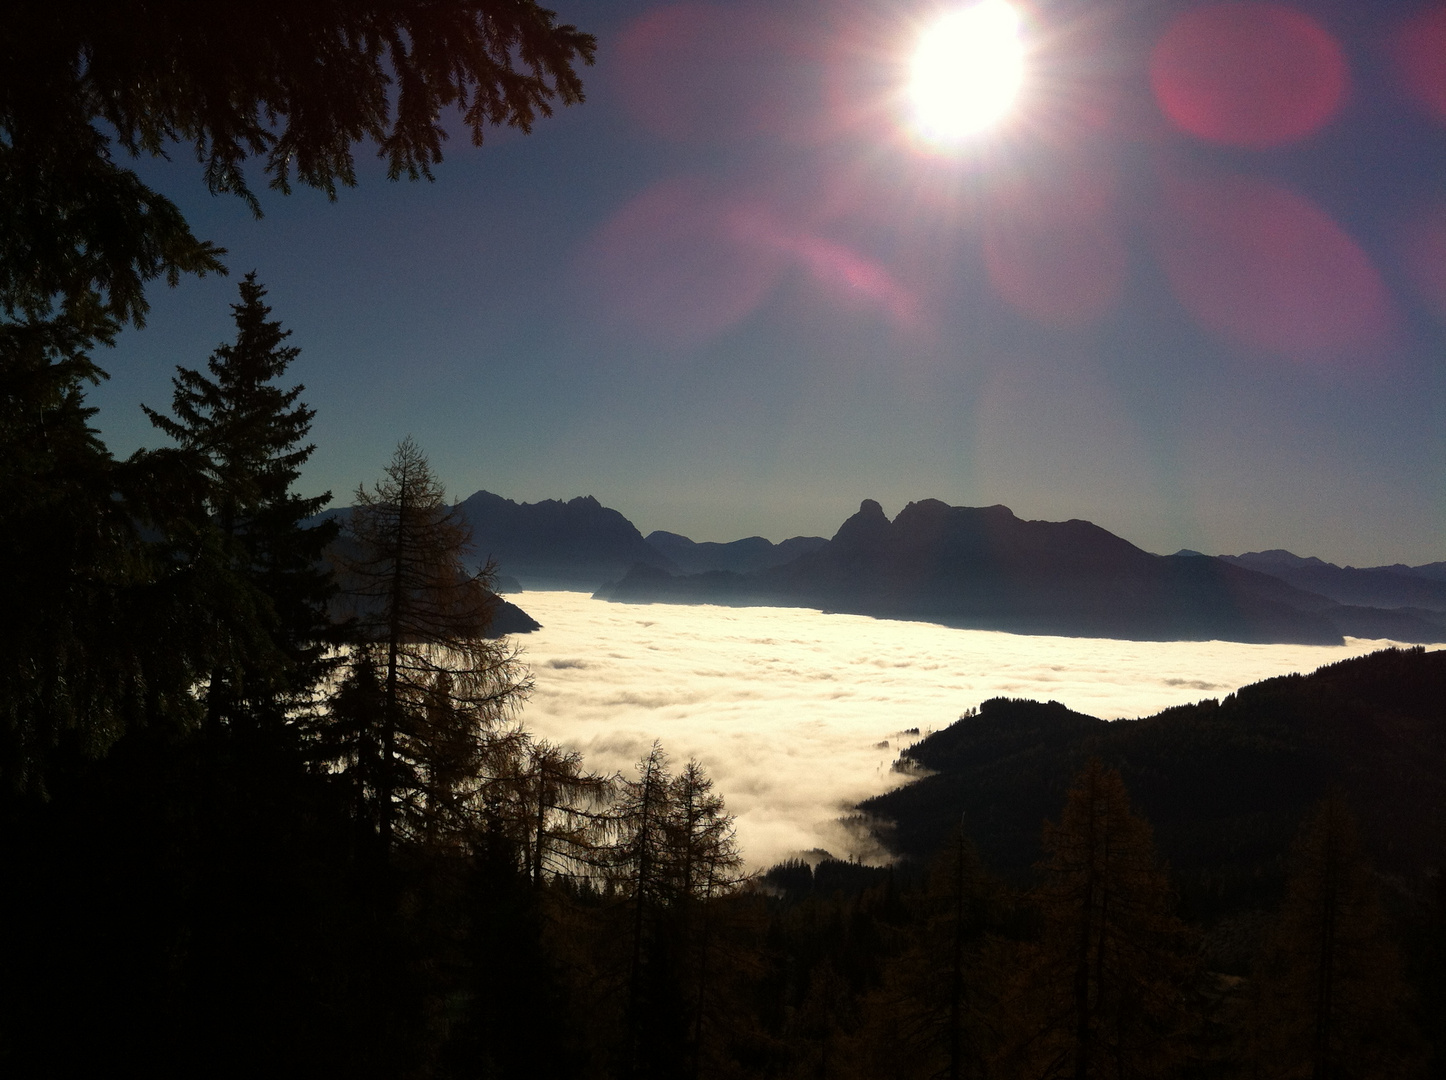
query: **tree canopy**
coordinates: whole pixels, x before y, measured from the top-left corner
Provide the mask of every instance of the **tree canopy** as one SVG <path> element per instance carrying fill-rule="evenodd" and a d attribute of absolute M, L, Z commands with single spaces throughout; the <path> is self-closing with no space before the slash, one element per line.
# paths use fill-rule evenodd
<path fill-rule="evenodd" d="M 190 146 L 210 191 L 235 193 L 261 213 L 244 165 L 256 158 L 271 187 L 284 193 L 297 181 L 335 196 L 338 185 L 355 184 L 354 145 L 374 143 L 392 179 L 427 177 L 442 157 L 444 110 L 455 109 L 477 146 L 493 124 L 529 130 L 537 118 L 584 99 L 577 67 L 593 61 L 595 41 L 532 0 L 326 0 L 304 3 L 199 4 L 178 0 L 16 0 L 0 9 L 0 311 L 10 318 L 40 319 L 62 314 L 102 337 L 122 323 L 144 321 L 146 281 L 220 270 L 222 250 L 194 236 L 178 208 L 113 159 L 113 143 L 132 156 L 166 156 L 175 146 Z"/>

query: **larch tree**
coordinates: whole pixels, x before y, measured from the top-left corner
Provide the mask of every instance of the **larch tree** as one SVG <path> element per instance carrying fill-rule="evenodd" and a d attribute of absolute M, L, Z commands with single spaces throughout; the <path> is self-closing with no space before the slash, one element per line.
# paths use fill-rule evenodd
<path fill-rule="evenodd" d="M 206 691 L 206 715 L 209 726 L 267 719 L 276 724 L 299 695 L 307 693 L 324 675 L 330 623 L 327 605 L 335 586 L 322 564 L 323 551 L 336 535 L 336 523 L 304 524 L 330 501 L 330 493 L 308 498 L 295 491 L 302 467 L 316 448 L 305 441 L 315 412 L 298 400 L 305 387 L 277 385 L 301 351 L 284 343 L 289 335 L 264 302 L 266 291 L 251 272 L 240 284 L 240 302 L 231 306 L 237 331 L 234 342 L 217 347 L 204 372 L 178 366 L 170 416 L 142 406 L 153 424 L 181 446 L 189 470 L 200 478 L 198 515 L 175 523 L 187 533 L 177 539 L 188 562 L 213 561 L 202 574 L 218 584 L 221 595 L 201 596 L 201 606 L 215 615 L 214 660 Z"/>
<path fill-rule="evenodd" d="M 1355 820 L 1340 793 L 1334 793 L 1317 805 L 1302 826 L 1294 848 L 1284 902 L 1255 973 L 1248 1050 L 1264 1075 L 1315 1080 L 1358 1080 L 1422 1075 L 1422 1059 L 1416 1037 L 1407 1024 L 1408 994 L 1398 953 L 1389 937 L 1374 878 L 1362 850 Z"/>
<path fill-rule="evenodd" d="M 974 847 L 961 827 L 931 864 L 923 891 L 913 902 L 915 917 L 901 932 L 903 942 L 898 954 L 885 962 L 880 986 L 869 995 L 860 1042 L 862 1055 L 878 1074 L 889 1073 L 903 1080 L 926 1080 L 982 1076 L 994 1049 L 989 1014 L 995 990 L 988 934 L 998 905 Z"/>
<path fill-rule="evenodd" d="M 379 731 L 371 740 L 377 764 L 373 792 L 379 836 L 387 849 L 399 835 L 424 839 L 470 827 L 483 801 L 490 761 L 514 757 L 523 736 L 505 725 L 531 690 L 531 679 L 512 644 L 489 636 L 496 596 L 490 587 L 495 567 L 490 562 L 475 573 L 467 565 L 471 536 L 417 444 L 409 437 L 398 446 L 381 482 L 358 490 L 347 533 L 352 552 L 342 560 L 343 586 L 357 622 L 357 658 L 375 665 L 380 682 Z"/>
<path fill-rule="evenodd" d="M 1004 1069 L 1032 1077 L 1083 1080 L 1157 1080 L 1173 1070 L 1186 1017 L 1185 990 L 1193 965 L 1188 929 L 1173 914 L 1174 895 L 1156 858 L 1149 824 L 1132 812 L 1121 775 L 1092 758 L 1072 786 L 1059 824 L 1046 823 L 1041 881 L 1033 896 L 1041 921 L 1040 941 L 1023 955 L 1017 997 L 1002 1004 L 1016 1026 Z"/>
<path fill-rule="evenodd" d="M 723 798 L 713 791 L 713 782 L 696 759 L 690 759 L 671 783 L 667 830 L 670 889 L 674 906 L 675 953 L 684 996 L 691 1001 L 688 1043 L 691 1076 L 698 1077 L 704 1056 L 706 1028 L 712 1010 L 716 957 L 714 901 L 737 888 L 745 879 L 742 856 L 737 844 L 733 816 L 725 812 Z"/>
<path fill-rule="evenodd" d="M 616 809 L 619 831 L 616 872 L 628 904 L 630 932 L 625 1021 L 626 1072 L 631 1075 L 661 1075 L 686 1060 L 696 1075 L 712 991 L 710 968 L 714 960 L 713 904 L 745 881 L 733 821 L 702 766 L 691 759 L 676 776 L 662 747 L 656 741 L 636 768 L 636 779 L 623 781 Z"/>
<path fill-rule="evenodd" d="M 592 876 L 602 871 L 607 855 L 606 846 L 616 821 L 611 811 L 611 800 L 615 792 L 614 778 L 586 771 L 580 753 L 543 740 L 529 739 L 509 786 L 517 801 L 516 821 L 523 854 L 523 869 L 535 887 L 541 887 L 549 876 Z"/>

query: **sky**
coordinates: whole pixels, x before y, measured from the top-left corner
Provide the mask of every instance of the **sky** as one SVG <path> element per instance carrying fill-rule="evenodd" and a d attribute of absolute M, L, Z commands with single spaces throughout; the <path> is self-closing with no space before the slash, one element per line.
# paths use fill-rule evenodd
<path fill-rule="evenodd" d="M 883 856 L 866 835 L 840 827 L 839 818 L 862 800 L 905 782 L 907 776 L 890 769 L 900 750 L 994 696 L 1060 701 L 1072 709 L 1105 719 L 1134 718 L 1205 698 L 1218 698 L 1264 678 L 1321 667 L 1389 644 L 1350 639 L 1342 646 L 1260 645 L 1226 642 L 1141 642 L 1015 635 L 784 608 L 617 604 L 594 601 L 585 593 L 527 591 L 510 597 L 542 623 L 544 629 L 515 638 L 534 674 L 535 689 L 520 718 L 532 734 L 580 750 L 589 770 L 630 775 L 657 738 L 677 768 L 693 756 L 703 765 L 737 821 L 738 839 L 750 866 L 763 867 L 816 848 L 872 860 Z"/>
<path fill-rule="evenodd" d="M 1192 3 L 1143 0 L 1041 0 L 1015 4 L 1022 54 L 1018 94 L 994 121 L 956 138 L 928 125 L 910 65 L 928 29 L 960 7 L 926 0 L 721 0 L 715 3 L 558 0 L 559 17 L 598 35 L 598 64 L 583 73 L 588 100 L 521 133 L 499 130 L 480 150 L 455 136 L 433 183 L 393 183 L 362 147 L 359 184 L 330 205 L 318 192 L 264 195 L 260 221 L 235 197 L 208 195 L 186 150 L 137 169 L 185 210 L 198 234 L 227 247 L 231 276 L 153 287 L 150 323 L 98 357 L 113 377 L 90 396 L 114 452 L 162 444 L 138 406 L 166 407 L 175 365 L 198 367 L 230 335 L 237 280 L 254 268 L 302 355 L 290 371 L 317 412 L 305 493 L 348 494 L 378 476 L 399 439 L 412 433 L 458 499 L 484 488 L 519 502 L 591 494 L 637 524 L 706 540 L 829 534 L 868 497 L 894 515 L 911 499 L 1008 506 L 1025 519 L 1087 518 L 1149 550 L 1233 553 L 1279 547 L 1354 566 L 1446 560 L 1446 4 L 1402 0 Z"/>

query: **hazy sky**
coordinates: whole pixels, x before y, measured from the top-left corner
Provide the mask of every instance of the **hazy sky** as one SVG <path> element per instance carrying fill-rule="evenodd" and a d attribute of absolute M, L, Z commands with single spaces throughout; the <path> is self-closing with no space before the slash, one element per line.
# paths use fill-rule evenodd
<path fill-rule="evenodd" d="M 598 34 L 599 64 L 584 73 L 589 101 L 541 123 L 530 137 L 502 131 L 480 151 L 455 138 L 433 184 L 389 184 L 372 158 L 334 206 L 315 193 L 268 197 L 259 222 L 235 198 L 207 196 L 186 153 L 142 171 L 183 206 L 201 234 L 229 248 L 232 277 L 155 289 L 151 325 L 99 359 L 115 377 L 92 396 L 116 452 L 159 443 L 137 406 L 166 406 L 173 365 L 199 366 L 229 333 L 238 276 L 254 267 L 303 356 L 293 370 L 318 414 L 308 488 L 343 494 L 377 475 L 398 439 L 412 432 L 457 496 L 482 488 L 522 501 L 593 494 L 637 523 L 709 540 L 830 533 L 868 496 L 894 514 L 910 499 L 1008 505 L 1024 518 L 1087 518 L 1153 551 L 1236 552 L 1278 546 L 1355 565 L 1446 559 L 1446 5 L 1388 0 L 1272 4 L 1057 0 L 1018 5 L 1027 54 L 1021 95 L 995 127 L 948 146 L 921 135 L 905 92 L 914 45 L 945 6 L 922 0 L 795 0 L 667 4 L 630 0 L 566 0 L 560 16 Z"/>
<path fill-rule="evenodd" d="M 530 732 L 581 750 L 589 769 L 629 773 L 657 738 L 680 767 L 690 756 L 700 759 L 738 820 L 738 836 L 751 865 L 767 865 L 817 846 L 839 855 L 870 854 L 862 838 L 845 833 L 836 822 L 848 807 L 903 780 L 889 769 L 900 748 L 916 739 L 905 729 L 939 730 L 985 699 L 1000 696 L 1058 700 L 1078 711 L 1104 718 L 1137 717 L 1208 697 L 1221 698 L 1242 685 L 1339 661 L 1384 645 L 1351 639 L 1343 646 L 1256 645 L 1226 642 L 1138 642 L 1014 635 L 783 608 L 612 604 L 577 593 L 532 591 L 511 597 L 544 624 L 541 631 L 515 638 L 534 673 L 536 689 L 520 717 Z"/>

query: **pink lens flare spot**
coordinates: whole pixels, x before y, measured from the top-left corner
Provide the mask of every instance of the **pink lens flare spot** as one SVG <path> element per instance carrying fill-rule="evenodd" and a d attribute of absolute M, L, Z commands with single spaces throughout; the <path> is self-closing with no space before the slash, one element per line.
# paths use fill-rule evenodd
<path fill-rule="evenodd" d="M 1364 250 L 1321 208 L 1300 194 L 1261 179 L 1241 177 L 1167 180 L 1158 238 L 1161 263 L 1178 299 L 1203 327 L 1241 345 L 1302 360 L 1374 360 L 1395 330 L 1394 309 L 1382 279 Z"/>
<path fill-rule="evenodd" d="M 1347 95 L 1350 72 L 1340 43 L 1313 18 L 1285 4 L 1235 1 L 1192 8 L 1175 19 L 1155 46 L 1150 63 L 1151 82 L 1161 110 L 1178 129 L 1206 141 L 1260 150 L 1297 141 L 1320 130 L 1337 114 Z"/>
<path fill-rule="evenodd" d="M 786 135 L 807 124 L 821 92 L 809 61 L 807 40 L 798 29 L 759 5 L 729 7 L 683 2 L 655 9 L 630 24 L 621 35 L 610 72 L 631 118 L 650 134 L 668 139 L 713 141 L 760 135 Z"/>
<path fill-rule="evenodd" d="M 1413 217 L 1404 231 L 1401 248 L 1402 264 L 1415 290 L 1438 318 L 1446 319 L 1446 202 L 1425 209 Z"/>
<path fill-rule="evenodd" d="M 1062 184 L 1038 185 L 1017 189 L 1000 198 L 987 219 L 984 232 L 984 257 L 989 280 L 995 293 L 1026 317 L 1060 328 L 1079 329 L 1094 325 L 1116 308 L 1122 293 L 1128 267 L 1127 249 L 1112 214 L 1109 186 L 1094 177 L 1075 177 Z"/>
<path fill-rule="evenodd" d="M 920 316 L 918 298 L 898 282 L 884 265 L 844 245 L 823 237 L 805 234 L 793 239 L 792 249 L 811 278 L 847 305 L 855 307 L 871 307 L 881 310 L 897 328 L 908 329 L 917 325 Z"/>
<path fill-rule="evenodd" d="M 1413 99 L 1438 121 L 1446 122 L 1446 4 L 1427 8 L 1413 16 L 1397 33 L 1392 43 L 1394 57 L 1402 83 Z"/>
<path fill-rule="evenodd" d="M 758 307 L 777 284 L 789 262 L 787 250 L 769 240 L 769 216 L 765 209 L 717 194 L 698 181 L 673 179 L 657 183 L 624 206 L 586 245 L 579 260 L 582 277 L 609 313 L 667 342 L 684 343 L 708 340 L 742 321 Z"/>

